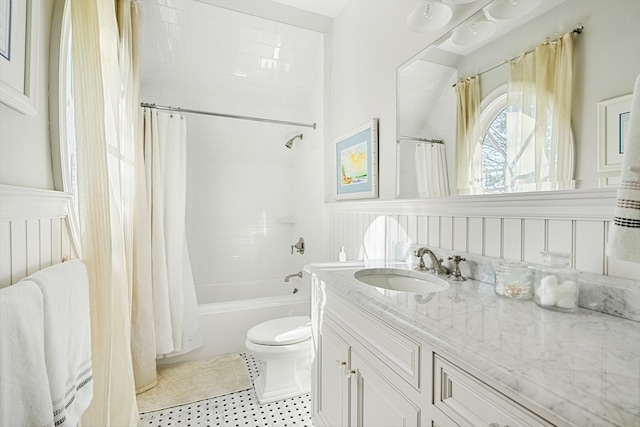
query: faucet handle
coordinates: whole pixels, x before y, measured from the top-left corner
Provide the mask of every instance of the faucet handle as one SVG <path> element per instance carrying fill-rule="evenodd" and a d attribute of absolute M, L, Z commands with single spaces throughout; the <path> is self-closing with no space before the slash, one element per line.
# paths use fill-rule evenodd
<path fill-rule="evenodd" d="M 453 256 L 448 257 L 448 260 L 453 260 L 454 264 L 454 268 L 452 272 L 449 277 L 452 281 L 464 281 L 467 279 L 462 276 L 459 266 L 460 261 L 465 261 L 467 260 L 459 255 L 455 255 Z"/>
<path fill-rule="evenodd" d="M 428 269 L 426 266 L 423 258 L 426 253 L 426 252 L 425 248 L 421 248 L 414 251 L 414 256 L 415 256 L 419 258 L 419 262 L 417 266 L 414 269 L 418 271 L 427 271 Z"/>
<path fill-rule="evenodd" d="M 294 249 L 301 254 L 304 254 L 305 246 L 304 240 L 301 236 L 296 244 L 291 245 L 291 254 L 295 253 L 294 252 Z"/>

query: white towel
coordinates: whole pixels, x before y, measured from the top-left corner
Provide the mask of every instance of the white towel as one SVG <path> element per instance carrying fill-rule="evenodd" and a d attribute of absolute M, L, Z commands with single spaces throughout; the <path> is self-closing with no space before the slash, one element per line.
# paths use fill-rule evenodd
<path fill-rule="evenodd" d="M 91 401 L 93 394 L 89 306 L 89 287 L 87 269 L 81 260 L 71 260 L 42 270 L 26 278 L 37 284 L 43 296 L 44 318 L 44 339 L 45 359 L 49 381 L 50 394 L 53 404 L 55 426 L 77 426 L 80 417 Z"/>
<path fill-rule="evenodd" d="M 45 363 L 43 317 L 43 297 L 37 285 L 30 281 L 24 280 L 12 286 L 0 290 L 0 426 L 53 426 L 53 412 Z"/>
<path fill-rule="evenodd" d="M 630 262 L 640 263 L 640 74 L 635 81 L 627 136 L 625 142 L 620 185 L 617 192 L 617 205 L 615 209 L 614 218 L 610 226 L 607 247 L 607 256 Z"/>

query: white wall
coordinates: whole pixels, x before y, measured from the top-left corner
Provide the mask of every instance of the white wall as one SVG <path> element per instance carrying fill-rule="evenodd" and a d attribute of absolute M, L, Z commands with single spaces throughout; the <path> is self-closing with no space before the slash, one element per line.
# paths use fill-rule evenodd
<path fill-rule="evenodd" d="M 415 1 L 379 0 L 370 2 L 349 1 L 334 23 L 334 31 L 325 52 L 328 56 L 325 64 L 334 64 L 325 73 L 326 84 L 332 83 L 324 95 L 328 101 L 324 107 L 326 121 L 316 115 L 324 108 L 317 104 L 318 94 L 308 109 L 295 108 L 294 115 L 300 114 L 304 120 L 319 121 L 319 131 L 305 131 L 305 146 L 299 145 L 302 163 L 288 163 L 294 171 L 288 183 L 296 186 L 295 196 L 291 196 L 292 214 L 303 205 L 306 209 L 302 220 L 292 227 L 289 240 L 282 238 L 287 254 L 289 245 L 302 234 L 308 242 L 309 256 L 287 258 L 291 272 L 295 272 L 301 263 L 336 257 L 338 246 L 348 241 L 347 249 L 351 258 L 358 256 L 354 246 L 364 240 L 360 229 L 351 225 L 374 218 L 376 212 L 362 203 L 338 203 L 323 225 L 332 232 L 323 233 L 318 217 L 318 208 L 313 205 L 319 197 L 314 190 L 300 194 L 299 187 L 324 186 L 324 199 L 331 202 L 333 193 L 333 138 L 374 117 L 381 119 L 380 158 L 381 200 L 393 200 L 395 196 L 395 76 L 396 68 L 449 29 L 456 22 L 434 34 L 411 33 L 403 24 Z M 49 140 L 47 95 L 48 91 L 49 42 L 53 1 L 38 1 L 42 9 L 40 24 L 40 50 L 38 66 L 38 116 L 25 116 L 0 103 L 0 183 L 48 189 L 53 189 Z M 146 101 L 167 102 L 182 106 L 187 101 L 194 101 L 194 108 L 205 108 L 208 104 L 199 104 L 201 98 L 227 112 L 239 106 L 221 96 L 215 96 L 199 90 L 194 74 L 187 74 L 184 52 L 179 49 L 167 51 L 167 62 L 153 61 L 154 70 L 168 73 L 163 77 L 170 80 L 156 84 L 155 99 L 146 97 Z M 483 246 L 496 247 L 497 238 L 475 226 L 476 220 L 452 218 L 454 224 L 472 224 L 466 231 L 470 237 L 483 235 Z M 612 47 L 608 52 L 611 57 L 591 59 L 584 73 L 591 73 L 607 67 L 611 59 L 625 54 Z M 637 267 L 615 263 L 606 269 L 608 274 L 626 277 L 640 277 Z M 580 249 L 595 247 L 595 252 L 588 252 L 596 259 L 602 252 L 602 237 L 590 227 L 589 239 Z M 319 154 L 312 142 L 324 142 L 325 169 L 302 166 Z M 615 42 L 615 34 L 598 34 L 585 23 L 587 31 L 582 37 L 597 37 L 602 43 Z M 295 133 L 294 129 L 278 128 L 282 134 L 277 135 L 278 146 Z M 171 86 L 179 81 L 192 86 L 188 92 L 173 90 Z M 155 34 L 155 41 L 167 43 L 167 48 L 177 41 Z M 584 108 L 595 108 L 596 99 L 584 99 Z M 234 131 L 228 130 L 229 141 L 243 139 Z M 422 234 L 416 234 L 417 243 L 431 244 Z M 262 111 L 241 109 L 234 111 L 251 115 Z M 317 255 L 320 238 L 324 243 L 321 257 Z M 403 202 L 397 202 L 396 210 L 408 209 Z M 194 34 L 200 40 L 190 28 L 184 28 L 183 35 Z M 175 31 L 176 27 L 168 23 L 165 31 Z M 301 171 L 306 173 L 310 181 L 302 181 Z M 413 234 L 413 220 L 408 222 L 409 232 Z M 146 22 L 153 21 L 152 13 L 147 13 Z M 473 2 L 472 7 L 478 7 L 487 2 Z M 294 119 L 287 112 L 282 111 L 286 119 Z M 151 81 L 145 81 L 146 89 L 153 85 Z M 213 77 L 213 73 L 204 73 L 203 77 Z M 583 225 L 575 227 L 582 234 Z M 230 253 L 223 248 L 219 248 L 220 253 Z M 348 211 L 347 217 L 337 212 Z M 627 83 L 613 79 L 619 85 Z M 240 107 L 252 107 L 245 102 Z M 268 110 L 270 115 L 280 110 Z M 433 219 L 431 225 L 441 221 Z M 430 216 L 423 212 L 420 216 Z M 610 265 L 603 261 L 600 265 Z"/>
<path fill-rule="evenodd" d="M 294 160 L 292 164 L 290 178 L 291 191 L 293 196 L 293 214 L 296 222 L 293 228 L 294 239 L 298 236 L 304 237 L 306 244 L 304 256 L 295 255 L 292 260 L 291 273 L 301 271 L 305 264 L 322 260 L 323 254 L 324 233 L 323 218 L 323 187 L 326 177 L 323 170 L 323 143 L 326 126 L 324 119 L 325 95 L 324 72 L 325 56 L 323 48 L 318 58 L 316 71 L 312 82 L 313 90 L 308 101 L 310 108 L 310 117 L 318 120 L 317 130 L 312 132 L 305 132 L 305 140 L 294 143 Z"/>
<path fill-rule="evenodd" d="M 0 184 L 46 189 L 54 189 L 49 138 L 49 108 L 48 104 L 49 74 L 49 46 L 54 0 L 34 1 L 33 5 L 40 8 L 40 17 L 38 42 L 39 46 L 38 60 L 35 71 L 37 75 L 37 114 L 33 116 L 23 114 L 0 102 Z"/>
<path fill-rule="evenodd" d="M 330 95 L 331 129 L 327 154 L 333 156 L 333 139 L 374 117 L 379 117 L 379 155 L 380 199 L 395 199 L 396 153 L 396 68 L 426 47 L 471 13 L 471 9 L 476 9 L 488 2 L 484 1 L 452 7 L 456 12 L 455 18 L 448 26 L 434 33 L 414 33 L 405 26 L 406 17 L 416 5 L 415 1 L 378 0 L 374 1 L 348 1 L 334 22 L 331 38 L 331 90 Z M 327 180 L 325 189 L 327 201 L 335 200 L 333 196 L 335 192 L 331 181 Z M 328 161 L 327 172 L 331 172 L 332 162 Z"/>
<path fill-rule="evenodd" d="M 379 180 L 380 200 L 389 203 L 382 206 L 365 202 L 340 202 L 327 204 L 328 235 L 324 258 L 337 259 L 337 247 L 344 244 L 350 259 L 389 255 L 389 247 L 393 239 L 483 255 L 536 261 L 540 250 L 551 249 L 575 252 L 577 266 L 591 272 L 640 279 L 640 265 L 609 260 L 604 254 L 607 224 L 607 215 L 575 221 L 569 210 L 566 216 L 546 217 L 541 214 L 532 219 L 523 208 L 520 215 L 512 215 L 514 205 L 504 205 L 510 214 L 473 215 L 462 212 L 458 209 L 446 212 L 447 202 L 427 201 L 423 202 L 394 201 L 396 188 L 395 98 L 396 68 L 447 31 L 455 22 L 435 34 L 414 34 L 405 27 L 406 17 L 415 5 L 414 1 L 349 1 L 334 22 L 332 38 L 330 105 L 331 117 L 331 138 L 327 139 L 325 174 L 333 174 L 333 138 L 373 117 L 380 117 Z M 333 201 L 334 188 L 327 179 L 325 188 L 327 201 Z M 584 99 L 586 110 L 596 108 L 596 99 Z M 612 49 L 610 54 L 628 55 L 637 61 L 637 55 Z M 603 35 L 603 40 L 613 40 L 616 35 Z M 462 20 L 471 13 L 455 13 Z M 475 1 L 472 6 L 478 9 L 483 5 Z M 623 91 L 630 92 L 632 80 Z M 635 2 L 623 2 L 636 9 Z M 585 34 L 589 31 L 589 22 L 585 22 Z M 361 249 L 372 248 L 366 255 Z M 612 70 L 612 80 L 617 78 Z M 613 215 L 613 201 L 610 210 Z"/>
<path fill-rule="evenodd" d="M 318 122 L 318 129 L 273 124 L 200 115 L 186 114 L 188 142 L 187 201 L 187 238 L 196 285 L 270 278 L 283 279 L 285 275 L 295 273 L 322 253 L 322 197 L 323 73 L 323 34 L 193 1 L 173 1 L 168 7 L 151 0 L 142 2 L 145 14 L 142 55 L 142 99 L 147 102 L 222 113 L 308 123 Z M 291 255 L 290 248 L 300 237 L 304 238 L 308 248 L 304 255 Z M 295 141 L 292 150 L 283 146 L 287 140 L 301 132 L 304 139 Z"/>

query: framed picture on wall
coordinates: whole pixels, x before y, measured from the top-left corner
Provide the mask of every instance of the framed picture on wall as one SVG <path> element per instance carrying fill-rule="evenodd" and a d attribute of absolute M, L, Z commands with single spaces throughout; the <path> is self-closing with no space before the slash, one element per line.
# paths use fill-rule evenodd
<path fill-rule="evenodd" d="M 629 120 L 632 95 L 631 94 L 604 100 L 598 103 L 598 172 L 605 174 L 609 172 L 620 172 L 624 150 L 624 146 Z"/>
<path fill-rule="evenodd" d="M 15 1 L 11 0 L 0 0 L 0 102 L 1 102 L 16 110 L 29 115 L 35 115 L 37 111 L 37 73 L 38 45 L 40 24 L 39 23 L 41 0 L 33 0 Z"/>
<path fill-rule="evenodd" d="M 378 119 L 375 118 L 347 133 L 335 139 L 336 147 L 336 200 L 378 198 Z"/>

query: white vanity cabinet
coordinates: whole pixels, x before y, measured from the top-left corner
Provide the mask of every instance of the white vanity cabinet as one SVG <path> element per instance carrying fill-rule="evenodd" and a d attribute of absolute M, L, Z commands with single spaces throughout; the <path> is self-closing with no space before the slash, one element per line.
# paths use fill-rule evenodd
<path fill-rule="evenodd" d="M 320 335 L 316 337 L 316 352 L 314 360 L 312 393 L 313 397 L 312 402 L 315 421 L 315 426 L 349 426 L 350 392 L 350 382 L 347 376 L 350 368 L 350 347 L 329 325 L 324 324 Z"/>
<path fill-rule="evenodd" d="M 312 311 L 315 349 L 312 392 L 313 416 L 316 427 L 334 427 L 457 426 L 485 426 L 489 427 L 518 426 L 548 426 L 553 425 L 465 371 L 434 350 L 429 344 L 383 321 L 327 288 L 322 282 L 316 279 L 312 283 L 313 306 Z"/>
<path fill-rule="evenodd" d="M 344 329 L 329 315 L 325 315 L 318 341 L 318 348 L 316 361 L 317 379 L 314 389 L 315 420 L 316 426 L 353 426 L 382 427 L 397 426 L 416 427 L 421 425 L 421 408 L 415 403 L 417 391 L 396 378 L 393 372 L 381 366 L 375 354 L 363 348 L 351 332 Z"/>
<path fill-rule="evenodd" d="M 375 427 L 404 426 L 408 427 L 424 425 L 424 409 L 430 407 L 429 394 L 420 389 L 421 361 L 420 344 L 414 339 L 394 329 L 336 295 L 324 293 L 320 315 L 317 310 L 313 310 L 315 354 L 313 369 L 312 397 L 315 427 L 360 426 Z"/>

